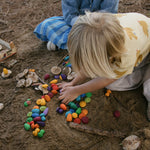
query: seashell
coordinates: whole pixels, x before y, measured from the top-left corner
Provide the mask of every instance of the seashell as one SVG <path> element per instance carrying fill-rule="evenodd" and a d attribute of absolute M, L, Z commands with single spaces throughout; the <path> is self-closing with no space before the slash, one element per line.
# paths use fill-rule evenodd
<path fill-rule="evenodd" d="M 31 78 L 33 83 L 36 82 L 38 82 L 39 78 L 37 74 L 34 72 L 29 72 L 27 76 L 25 77 L 27 78 Z"/>
<path fill-rule="evenodd" d="M 32 85 L 31 85 L 35 90 L 39 90 L 39 87 L 38 89 L 39 85 L 42 85 L 42 83 L 32 83 Z"/>
<path fill-rule="evenodd" d="M 43 95 L 48 94 L 48 90 L 47 89 L 42 87 L 42 84 L 38 86 L 39 90 L 43 92 Z"/>
<path fill-rule="evenodd" d="M 29 87 L 32 83 L 32 79 L 31 78 L 27 78 L 29 79 L 26 79 L 25 83 L 25 87 Z"/>
<path fill-rule="evenodd" d="M 24 69 L 23 73 L 25 77 L 25 75 L 29 72 L 29 69 Z"/>
<path fill-rule="evenodd" d="M 0 50 L 2 50 L 2 45 L 0 45 Z"/>
<path fill-rule="evenodd" d="M 75 72 L 73 72 L 71 73 L 67 76 L 68 81 L 69 80 L 73 80 L 75 77 L 76 73 Z"/>
<path fill-rule="evenodd" d="M 17 74 L 16 79 L 18 82 L 20 78 L 24 77 L 24 74 L 23 73 L 18 73 L 20 74 Z"/>
<path fill-rule="evenodd" d="M 146 128 L 144 130 L 144 134 L 146 138 L 150 138 L 150 129 Z"/>
<path fill-rule="evenodd" d="M 61 68 L 57 66 L 53 66 L 51 69 L 52 74 L 57 75 L 61 73 Z"/>
<path fill-rule="evenodd" d="M 4 67 L 2 74 L 0 75 L 4 78 L 5 78 L 9 77 L 11 75 L 12 71 L 5 68 Z"/>
<path fill-rule="evenodd" d="M 0 109 L 1 111 L 4 107 L 4 104 L 2 103 L 0 103 Z"/>
<path fill-rule="evenodd" d="M 124 150 L 135 150 L 140 146 L 141 142 L 138 136 L 134 135 L 132 135 L 127 137 L 123 140 L 122 145 Z"/>
<path fill-rule="evenodd" d="M 27 76 L 27 74 L 29 70 L 28 69 L 24 69 L 24 71 L 18 74 L 17 73 L 16 80 L 19 81 L 19 79 L 24 77 L 26 74 Z"/>
<path fill-rule="evenodd" d="M 72 71 L 70 67 L 64 67 L 62 70 L 62 74 L 64 74 L 69 75 L 71 72 Z"/>
<path fill-rule="evenodd" d="M 25 79 L 22 79 L 18 81 L 16 87 L 24 87 L 25 85 Z"/>

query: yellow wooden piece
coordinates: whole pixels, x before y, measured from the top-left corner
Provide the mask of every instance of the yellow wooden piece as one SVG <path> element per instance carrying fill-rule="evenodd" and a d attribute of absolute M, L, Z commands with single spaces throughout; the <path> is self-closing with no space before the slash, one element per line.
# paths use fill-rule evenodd
<path fill-rule="evenodd" d="M 48 86 L 48 84 L 43 84 L 42 87 L 46 89 Z"/>
<path fill-rule="evenodd" d="M 3 72 L 6 76 L 8 74 L 8 70 L 5 68 L 3 68 Z"/>
<path fill-rule="evenodd" d="M 55 79 L 51 81 L 50 80 L 50 84 L 55 84 L 59 81 L 57 79 Z"/>
<path fill-rule="evenodd" d="M 41 101 L 41 105 L 44 106 L 46 105 L 46 103 L 45 99 L 42 98 Z"/>
<path fill-rule="evenodd" d="M 46 103 L 45 99 L 41 98 L 43 99 L 38 99 L 36 102 L 37 105 L 45 106 L 46 104 Z"/>
<path fill-rule="evenodd" d="M 39 130 L 41 129 L 37 128 L 33 131 L 33 135 L 36 136 L 39 134 L 37 133 L 41 131 Z"/>
<path fill-rule="evenodd" d="M 86 102 L 84 101 L 80 101 L 79 105 L 81 106 L 79 107 L 85 107 L 86 106 Z"/>
<path fill-rule="evenodd" d="M 76 113 L 72 113 L 72 118 L 77 118 L 78 116 L 78 114 Z"/>

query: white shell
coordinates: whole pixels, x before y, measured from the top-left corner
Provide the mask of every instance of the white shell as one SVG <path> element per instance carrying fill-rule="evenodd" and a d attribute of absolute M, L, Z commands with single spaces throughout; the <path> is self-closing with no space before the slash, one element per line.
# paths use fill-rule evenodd
<path fill-rule="evenodd" d="M 2 50 L 2 45 L 0 45 L 0 50 Z"/>
<path fill-rule="evenodd" d="M 19 79 L 24 77 L 26 74 L 27 76 L 27 74 L 29 70 L 28 69 L 24 69 L 24 71 L 18 74 L 17 73 L 16 80 L 19 81 Z"/>
<path fill-rule="evenodd" d="M 32 83 L 32 79 L 31 78 L 27 78 L 29 79 L 26 79 L 25 83 L 25 87 L 29 87 Z"/>
<path fill-rule="evenodd" d="M 6 78 L 10 76 L 12 72 L 11 70 L 8 70 L 8 74 L 4 74 L 4 72 L 2 72 L 1 76 L 4 78 Z"/>
<path fill-rule="evenodd" d="M 76 73 L 75 72 L 73 72 L 71 73 L 67 76 L 68 81 L 69 80 L 73 80 L 75 77 Z"/>
<path fill-rule="evenodd" d="M 47 44 L 47 48 L 49 51 L 54 50 L 56 50 L 56 45 L 55 45 L 51 42 L 49 41 Z"/>
<path fill-rule="evenodd" d="M 52 74 L 57 75 L 59 75 L 61 72 L 61 68 L 57 66 L 53 66 L 51 69 Z"/>
<path fill-rule="evenodd" d="M 33 82 L 38 82 L 39 78 L 35 72 L 29 72 L 27 76 L 26 75 L 27 80 L 29 77 L 32 81 Z"/>
<path fill-rule="evenodd" d="M 16 79 L 18 82 L 20 78 L 24 77 L 23 71 L 22 73 L 17 74 Z"/>
<path fill-rule="evenodd" d="M 22 79 L 18 81 L 16 87 L 24 87 L 25 85 L 25 79 Z"/>
<path fill-rule="evenodd" d="M 122 143 L 123 147 L 124 150 L 137 150 L 137 149 L 140 145 L 141 142 L 138 136 L 134 135 L 133 135 L 126 137 L 123 141 Z"/>
<path fill-rule="evenodd" d="M 48 93 L 48 90 L 42 87 L 42 84 L 38 86 L 39 90 L 43 92 L 43 95 Z"/>
<path fill-rule="evenodd" d="M 25 75 L 29 72 L 29 69 L 24 69 L 23 73 L 25 77 Z"/>
<path fill-rule="evenodd" d="M 1 111 L 4 107 L 4 104 L 2 103 L 0 103 L 0 109 Z"/>
<path fill-rule="evenodd" d="M 70 67 L 65 67 L 62 69 L 62 73 L 66 75 L 69 75 L 71 72 L 72 71 Z"/>

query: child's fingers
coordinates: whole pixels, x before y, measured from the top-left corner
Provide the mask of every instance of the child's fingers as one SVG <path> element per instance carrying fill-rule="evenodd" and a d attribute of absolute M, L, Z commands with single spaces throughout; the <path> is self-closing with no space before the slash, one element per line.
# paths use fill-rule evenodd
<path fill-rule="evenodd" d="M 62 88 L 60 91 L 60 93 L 64 92 L 66 89 L 67 88 Z"/>
<path fill-rule="evenodd" d="M 62 103 L 67 104 L 68 104 L 68 99 L 66 98 L 62 100 Z"/>
<path fill-rule="evenodd" d="M 64 99 L 64 95 L 63 94 L 57 98 L 61 99 L 60 100 Z"/>

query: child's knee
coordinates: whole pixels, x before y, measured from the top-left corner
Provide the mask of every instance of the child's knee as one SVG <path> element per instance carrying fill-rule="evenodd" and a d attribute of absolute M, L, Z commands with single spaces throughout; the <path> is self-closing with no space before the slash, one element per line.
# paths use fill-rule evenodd
<path fill-rule="evenodd" d="M 150 101 L 150 79 L 148 79 L 148 80 L 144 82 L 143 87 L 143 94 L 146 98 L 149 103 Z"/>

